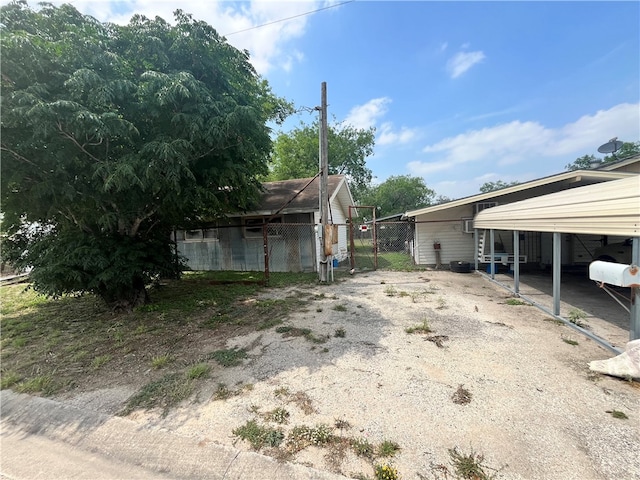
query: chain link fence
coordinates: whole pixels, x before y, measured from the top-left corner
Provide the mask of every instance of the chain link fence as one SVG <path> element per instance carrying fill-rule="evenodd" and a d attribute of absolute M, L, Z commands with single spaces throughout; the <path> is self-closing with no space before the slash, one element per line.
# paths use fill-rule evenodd
<path fill-rule="evenodd" d="M 261 223 L 178 231 L 174 233 L 178 253 L 185 259 L 192 270 L 263 271 L 267 282 L 270 272 L 283 272 L 304 273 L 317 272 L 323 252 L 319 232 L 320 225 L 308 223 Z M 349 269 L 365 270 L 384 269 L 403 270 L 413 268 L 413 224 L 406 222 L 377 222 L 366 224 L 336 224 L 330 228 L 331 246 L 326 252 L 333 269 Z"/>

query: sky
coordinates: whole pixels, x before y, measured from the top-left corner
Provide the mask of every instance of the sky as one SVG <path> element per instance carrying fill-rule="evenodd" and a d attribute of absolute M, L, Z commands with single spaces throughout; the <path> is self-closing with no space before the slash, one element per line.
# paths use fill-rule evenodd
<path fill-rule="evenodd" d="M 308 109 L 320 105 L 321 83 L 327 82 L 329 120 L 363 128 L 376 127 L 375 154 L 366 160 L 378 184 L 393 175 L 423 176 L 426 185 L 439 195 L 454 199 L 476 194 L 485 182 L 523 182 L 565 171 L 565 166 L 583 155 L 603 156 L 596 149 L 614 137 L 626 142 L 640 142 L 640 1 L 435 2 L 431 1 L 258 1 L 244 2 L 189 0 L 72 0 L 78 10 L 104 21 L 126 24 L 134 13 L 171 20 L 177 7 L 210 24 L 235 47 L 248 50 L 259 74 L 269 82 L 274 93 L 294 103 L 301 110 L 280 127 L 274 127 L 274 133 L 313 122 L 317 113 Z"/>

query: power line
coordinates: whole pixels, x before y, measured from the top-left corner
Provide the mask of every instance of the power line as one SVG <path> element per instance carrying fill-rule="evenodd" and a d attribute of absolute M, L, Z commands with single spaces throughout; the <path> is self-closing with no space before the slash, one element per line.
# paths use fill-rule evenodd
<path fill-rule="evenodd" d="M 356 0 L 349 0 L 341 3 L 328 6 L 304 13 L 281 19 L 258 25 L 234 32 L 223 35 L 225 37 L 248 31 L 266 26 L 286 21 L 315 13 L 350 3 L 354 2 Z"/>

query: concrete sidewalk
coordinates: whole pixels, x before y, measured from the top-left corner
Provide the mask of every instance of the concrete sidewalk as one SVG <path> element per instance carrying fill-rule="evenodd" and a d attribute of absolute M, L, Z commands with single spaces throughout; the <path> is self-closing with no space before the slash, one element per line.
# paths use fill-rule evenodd
<path fill-rule="evenodd" d="M 47 399 L 3 390 L 0 394 L 0 422 L 1 440 L 0 475 L 4 478 L 19 480 L 24 479 L 139 479 L 145 478 L 164 479 L 284 480 L 288 479 L 313 480 L 339 480 L 345 477 L 295 464 L 279 463 L 270 457 L 251 452 L 241 451 L 231 447 L 205 442 L 197 438 L 179 436 L 171 432 L 148 428 L 126 419 L 80 409 Z"/>

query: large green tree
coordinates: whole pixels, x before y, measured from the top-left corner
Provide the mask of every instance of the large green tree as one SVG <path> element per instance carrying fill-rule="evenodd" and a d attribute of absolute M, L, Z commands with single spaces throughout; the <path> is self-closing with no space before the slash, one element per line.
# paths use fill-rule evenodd
<path fill-rule="evenodd" d="M 345 174 L 348 178 L 353 195 L 357 199 L 369 185 L 372 179 L 372 172 L 366 165 L 366 158 L 372 154 L 375 141 L 375 128 L 359 129 L 345 123 L 336 123 L 328 126 L 328 160 L 329 174 Z M 309 125 L 302 124 L 288 132 L 279 134 L 274 143 L 271 171 L 268 178 L 272 180 L 285 180 L 299 178 L 314 177 L 319 170 L 319 121 Z"/>
<path fill-rule="evenodd" d="M 380 218 L 399 213 L 403 213 L 409 210 L 422 208 L 434 204 L 435 192 L 426 185 L 423 178 L 406 175 L 392 176 L 382 183 L 367 190 L 361 199 L 360 204 L 364 205 L 377 207 L 377 211 L 376 216 Z"/>
<path fill-rule="evenodd" d="M 48 295 L 93 292 L 115 307 L 129 308 L 148 300 L 145 285 L 156 275 L 177 275 L 181 267 L 173 252 L 170 237 L 171 227 L 206 217 L 213 218 L 228 211 L 248 207 L 259 191 L 257 176 L 266 174 L 272 142 L 267 122 L 279 118 L 288 109 L 286 103 L 275 97 L 250 64 L 248 53 L 233 48 L 211 26 L 177 10 L 174 27 L 162 19 L 134 16 L 126 27 L 101 23 L 68 5 L 57 7 L 44 3 L 37 12 L 21 1 L 1 7 L 2 96 L 1 149 L 3 258 L 18 267 L 32 267 L 33 288 Z"/>
<path fill-rule="evenodd" d="M 498 190 L 520 184 L 517 181 L 507 182 L 500 180 L 493 182 L 486 182 L 482 185 L 481 185 L 479 189 L 481 193 L 486 193 Z"/>
<path fill-rule="evenodd" d="M 579 157 L 571 163 L 566 165 L 565 168 L 568 171 L 572 171 L 582 169 L 591 169 L 593 163 L 601 161 L 603 163 L 607 163 L 619 160 L 640 154 L 640 142 L 624 142 L 619 150 L 616 151 L 615 154 L 607 155 L 601 159 L 592 154 Z"/>

